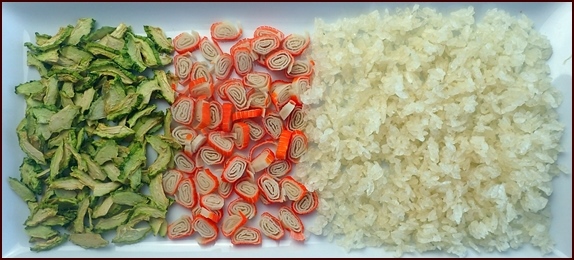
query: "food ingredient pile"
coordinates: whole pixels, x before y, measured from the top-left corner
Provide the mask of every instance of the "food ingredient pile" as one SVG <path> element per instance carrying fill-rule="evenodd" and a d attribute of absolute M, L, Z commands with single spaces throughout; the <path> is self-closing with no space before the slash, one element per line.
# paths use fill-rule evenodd
<path fill-rule="evenodd" d="M 472 6 L 444 15 L 432 9 L 416 7 L 392 13 L 375 11 L 355 18 L 343 19 L 331 24 L 317 19 L 312 37 L 312 57 L 316 63 L 313 87 L 302 95 L 302 101 L 313 105 L 307 110 L 309 149 L 296 173 L 310 189 L 320 192 L 319 215 L 310 231 L 324 236 L 347 249 L 382 246 L 399 254 L 440 249 L 463 257 L 469 247 L 479 251 L 506 250 L 530 243 L 545 252 L 552 251 L 553 243 L 549 235 L 550 214 L 547 197 L 552 193 L 552 178 L 563 171 L 554 163 L 560 151 L 560 140 L 564 128 L 555 111 L 561 101 L 561 96 L 551 83 L 547 61 L 553 52 L 548 40 L 536 30 L 526 17 L 515 18 L 500 10 L 489 10 L 480 21 L 476 21 Z"/>
<path fill-rule="evenodd" d="M 20 146 L 26 156 L 20 166 L 20 178 L 9 177 L 9 185 L 27 204 L 31 215 L 23 222 L 34 251 L 49 250 L 68 241 L 85 248 L 105 247 L 110 243 L 100 235 L 112 229 L 117 231 L 111 242 L 118 244 L 132 244 L 140 241 L 151 233 L 156 235 L 165 233 L 167 209 L 171 202 L 166 198 L 162 186 L 162 174 L 170 166 L 172 150 L 179 146 L 169 136 L 156 133 L 164 126 L 169 129 L 169 116 L 163 111 L 156 111 L 156 102 L 173 103 L 175 93 L 169 83 L 169 75 L 161 68 L 171 63 L 173 48 L 160 28 L 144 25 L 146 36 L 135 35 L 130 27 L 122 23 L 116 27 L 104 26 L 96 29 L 94 18 L 81 18 L 75 24 L 61 27 L 54 36 L 36 33 L 36 43 L 27 42 L 27 64 L 35 67 L 41 78 L 17 85 L 14 91 L 26 99 L 26 115 L 16 129 Z M 148 144 L 157 156 L 156 160 L 148 162 L 146 151 Z M 149 188 L 149 195 L 141 193 L 144 187 Z M 154 77 L 144 76 L 146 70 Z"/>
<path fill-rule="evenodd" d="M 286 236 L 301 242 L 306 240 L 304 226 L 299 216 L 313 212 L 317 206 L 317 192 L 308 192 L 305 186 L 291 176 L 291 171 L 307 149 L 307 138 L 303 131 L 304 122 L 299 94 L 309 88 L 310 77 L 313 72 L 313 62 L 304 55 L 310 43 L 308 35 L 286 34 L 274 27 L 262 25 L 248 34 L 231 22 L 215 22 L 210 28 L 211 39 L 194 31 L 180 33 L 173 40 L 177 54 L 174 58 L 176 100 L 170 108 L 175 122 L 171 129 L 171 136 L 183 147 L 174 154 L 174 168 L 164 174 L 164 188 L 169 195 L 174 195 L 175 202 L 187 209 L 177 219 L 168 226 L 167 235 L 170 239 L 183 239 L 194 235 L 200 245 L 211 244 L 221 237 L 219 233 L 230 239 L 233 245 L 260 245 L 265 237 L 278 241 Z M 222 46 L 231 45 L 228 52 Z"/>

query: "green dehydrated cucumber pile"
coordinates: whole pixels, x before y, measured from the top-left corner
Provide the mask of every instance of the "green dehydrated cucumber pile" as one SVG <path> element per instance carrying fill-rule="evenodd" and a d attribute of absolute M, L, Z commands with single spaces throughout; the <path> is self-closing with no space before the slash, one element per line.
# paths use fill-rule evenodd
<path fill-rule="evenodd" d="M 173 103 L 175 94 L 172 88 L 172 74 L 164 70 L 164 66 L 171 64 L 174 49 L 171 41 L 160 28 L 144 25 L 145 36 L 136 35 L 131 27 L 122 23 L 116 27 L 104 26 L 97 29 L 95 19 L 81 18 L 76 25 L 63 26 L 54 36 L 36 33 L 36 43 L 24 43 L 28 49 L 27 63 L 37 69 L 42 78 L 17 85 L 14 92 L 26 99 L 25 117 L 16 128 L 20 146 L 26 155 L 20 167 L 20 178 L 9 178 L 10 187 L 28 204 L 30 216 L 21 222 L 30 238 L 31 251 L 49 250 L 69 240 L 82 248 L 100 248 L 110 244 L 101 234 L 116 231 L 111 243 L 126 244 L 138 242 L 150 234 L 165 237 L 167 226 L 166 218 L 167 208 L 174 202 L 164 195 L 161 173 L 173 165 L 173 151 L 182 147 L 171 138 L 169 129 L 171 117 L 170 110 L 157 111 L 157 102 Z M 146 154 L 148 145 L 157 153 L 157 158 L 151 164 Z M 165 135 L 158 133 L 163 126 Z"/>

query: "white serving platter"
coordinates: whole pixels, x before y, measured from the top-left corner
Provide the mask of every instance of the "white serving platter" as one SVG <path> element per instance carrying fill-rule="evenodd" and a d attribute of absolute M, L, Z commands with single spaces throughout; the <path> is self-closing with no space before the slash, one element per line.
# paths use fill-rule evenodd
<path fill-rule="evenodd" d="M 85 250 L 69 242 L 50 251 L 38 253 L 30 252 L 28 238 L 24 232 L 23 222 L 28 216 L 29 212 L 26 206 L 9 188 L 7 182 L 8 177 L 19 177 L 18 168 L 24 156 L 18 145 L 15 127 L 24 116 L 25 104 L 24 99 L 14 94 L 14 86 L 39 76 L 26 66 L 26 50 L 23 43 L 34 40 L 34 32 L 54 34 L 61 25 L 74 24 L 77 19 L 83 17 L 95 18 L 99 26 L 107 25 L 114 26 L 122 22 L 132 26 L 136 33 L 143 33 L 143 24 L 159 26 L 171 36 L 183 31 L 196 30 L 204 36 L 211 23 L 223 20 L 241 23 L 244 29 L 251 32 L 258 26 L 264 24 L 274 26 L 288 33 L 312 32 L 315 18 L 321 18 L 328 22 L 333 22 L 340 18 L 356 16 L 376 9 L 380 10 L 411 6 L 416 3 L 2 3 L 2 257 L 213 257 L 392 257 L 394 253 L 372 248 L 348 252 L 320 237 L 309 235 L 309 239 L 303 245 L 288 238 L 278 241 L 264 240 L 262 245 L 257 247 L 233 247 L 227 239 L 219 239 L 214 245 L 202 247 L 198 245 L 194 239 L 174 241 L 151 236 L 139 243 L 127 246 L 111 246 L 96 250 Z M 554 85 L 564 94 L 564 100 L 559 109 L 561 120 L 566 126 L 563 141 L 564 152 L 559 158 L 559 163 L 572 168 L 572 3 L 418 3 L 422 7 L 432 7 L 447 13 L 473 4 L 478 20 L 487 9 L 498 8 L 515 15 L 526 14 L 535 24 L 537 29 L 549 38 L 554 51 L 549 63 Z M 572 258 L 572 175 L 561 175 L 553 180 L 554 192 L 550 198 L 553 217 L 550 234 L 556 243 L 554 253 L 545 256 Z M 491 257 L 540 257 L 540 252 L 533 247 L 525 246 L 517 250 L 500 253 L 478 253 L 470 250 L 468 256 Z M 405 257 L 453 257 L 443 252 L 428 252 L 423 254 L 406 254 Z M 312 224 L 312 215 L 303 219 L 307 225 Z"/>

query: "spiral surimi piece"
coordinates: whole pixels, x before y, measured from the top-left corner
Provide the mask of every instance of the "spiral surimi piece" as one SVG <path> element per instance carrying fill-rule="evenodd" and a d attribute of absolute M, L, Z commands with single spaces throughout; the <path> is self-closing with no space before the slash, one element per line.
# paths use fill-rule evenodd
<path fill-rule="evenodd" d="M 307 77 L 311 75 L 313 73 L 314 67 L 314 61 L 310 60 L 295 60 L 293 64 L 290 69 L 285 71 L 285 76 L 289 78 L 303 77 Z"/>
<path fill-rule="evenodd" d="M 175 200 L 177 203 L 189 209 L 193 209 L 194 207 L 197 203 L 197 196 L 195 188 L 195 185 L 192 179 L 188 178 L 184 178 L 180 183 L 177 188 L 177 190 L 175 194 L 174 193 Z"/>
<path fill-rule="evenodd" d="M 310 41 L 308 33 L 306 36 L 305 36 L 298 34 L 289 34 L 282 42 L 282 49 L 288 51 L 291 55 L 296 56 L 300 55 L 302 53 L 306 50 L 309 45 Z"/>
<path fill-rule="evenodd" d="M 266 55 L 277 49 L 281 47 L 281 40 L 275 35 L 268 34 L 266 35 L 262 35 L 254 38 L 251 42 L 251 47 L 253 51 L 254 52 L 260 55 Z"/>
<path fill-rule="evenodd" d="M 215 194 L 211 193 L 200 197 L 200 205 L 203 207 L 213 211 L 219 210 L 223 208 L 224 204 L 224 198 L 217 194 Z"/>
<path fill-rule="evenodd" d="M 202 55 L 206 60 L 210 62 L 214 61 L 217 57 L 223 53 L 219 46 L 215 43 L 211 41 L 206 37 L 204 37 L 200 40 L 199 45 L 199 49 Z"/>
<path fill-rule="evenodd" d="M 265 92 L 257 91 L 252 91 L 248 94 L 248 98 L 249 108 L 257 108 L 262 109 L 262 114 L 264 114 L 264 110 L 268 107 L 270 103 L 270 99 L 266 91 Z"/>
<path fill-rule="evenodd" d="M 232 157 L 231 157 L 226 163 L 222 173 L 222 180 L 225 182 L 230 183 L 234 183 L 241 178 L 244 174 L 248 167 L 249 162 L 244 158 L 240 156 L 236 155 Z"/>
<path fill-rule="evenodd" d="M 236 194 L 244 200 L 249 203 L 254 204 L 257 202 L 259 195 L 260 192 L 258 187 L 257 184 L 247 178 L 245 178 L 238 180 L 234 185 L 234 190 Z"/>
<path fill-rule="evenodd" d="M 301 76 L 299 77 L 295 77 L 292 82 L 292 89 L 291 91 L 293 95 L 299 96 L 311 87 L 311 80 L 310 76 Z"/>
<path fill-rule="evenodd" d="M 165 193 L 169 195 L 174 195 L 180 182 L 183 178 L 183 174 L 179 171 L 174 169 L 170 169 L 165 172 L 162 177 L 162 182 L 163 188 Z"/>
<path fill-rule="evenodd" d="M 276 51 L 271 53 L 267 55 L 265 62 L 266 67 L 270 70 L 275 71 L 280 71 L 285 69 L 290 70 L 290 69 L 294 62 L 294 58 L 293 57 L 290 53 L 285 50 L 278 50 Z"/>
<path fill-rule="evenodd" d="M 307 191 L 303 197 L 299 200 L 291 202 L 291 208 L 293 212 L 298 214 L 301 215 L 308 214 L 315 210 L 317 207 L 319 202 L 317 193 L 313 192 Z"/>
<path fill-rule="evenodd" d="M 265 173 L 269 174 L 271 176 L 276 180 L 280 180 L 290 172 L 292 167 L 290 162 L 289 162 L 285 160 L 276 160 L 270 164 L 265 170 Z"/>
<path fill-rule="evenodd" d="M 300 159 L 305 153 L 307 149 L 308 144 L 306 135 L 301 131 L 299 130 L 295 130 L 292 134 L 287 154 L 287 158 L 292 162 L 294 163 L 298 163 Z"/>
<path fill-rule="evenodd" d="M 264 117 L 262 121 L 265 132 L 274 139 L 278 139 L 280 135 L 283 128 L 283 121 L 279 115 L 275 113 L 269 113 Z"/>
<path fill-rule="evenodd" d="M 224 160 L 224 156 L 213 148 L 209 146 L 203 146 L 201 147 L 200 147 L 197 153 L 197 160 L 196 160 L 198 164 L 201 162 L 208 166 L 222 164 Z"/>
<path fill-rule="evenodd" d="M 213 72 L 215 76 L 215 78 L 219 80 L 223 80 L 227 79 L 230 75 L 233 69 L 233 58 L 230 54 L 224 53 L 220 55 L 213 61 Z"/>
<path fill-rule="evenodd" d="M 224 198 L 228 198 L 231 194 L 233 190 L 233 184 L 224 181 L 220 179 L 219 181 L 218 194 Z"/>
<path fill-rule="evenodd" d="M 258 90 L 267 92 L 270 88 L 271 84 L 271 76 L 269 73 L 259 72 L 253 72 L 249 73 L 243 77 L 243 83 L 244 85 Z"/>
<path fill-rule="evenodd" d="M 193 52 L 195 50 L 199 48 L 200 36 L 196 31 L 192 31 L 191 33 L 184 32 L 176 36 L 173 40 L 173 46 L 177 53 L 182 54 L 189 52 Z"/>
<path fill-rule="evenodd" d="M 222 220 L 224 221 L 223 222 L 221 228 L 222 233 L 225 237 L 229 237 L 233 235 L 237 230 L 247 222 L 247 218 L 240 212 L 236 215 L 230 215 Z"/>
<path fill-rule="evenodd" d="M 223 132 L 217 131 L 213 131 L 208 134 L 208 138 L 207 141 L 208 145 L 224 156 L 226 157 L 230 156 L 233 150 L 235 142 L 232 138 L 224 136 L 224 135 L 228 135 Z"/>
<path fill-rule="evenodd" d="M 279 29 L 269 26 L 264 25 L 256 28 L 254 32 L 254 38 L 265 35 L 273 35 L 277 37 L 278 39 L 282 41 L 285 37 L 283 31 L 282 33 Z"/>
<path fill-rule="evenodd" d="M 195 232 L 199 234 L 200 238 L 197 239 L 198 243 L 202 245 L 204 245 L 214 241 L 217 237 L 219 231 L 216 224 L 212 221 L 200 215 L 195 217 L 193 221 L 193 228 Z"/>
<path fill-rule="evenodd" d="M 270 102 L 270 100 L 267 93 L 265 92 L 258 91 L 254 89 L 249 89 L 247 92 L 247 96 L 249 107 L 249 109 L 257 109 L 261 111 L 261 115 L 257 115 L 262 117 L 266 112 L 266 110 Z"/>
<path fill-rule="evenodd" d="M 192 66 L 190 73 L 190 80 L 192 81 L 197 80 L 201 78 L 204 78 L 208 83 L 212 84 L 213 83 L 213 79 L 209 66 L 210 65 L 206 62 L 195 62 Z"/>
<path fill-rule="evenodd" d="M 258 141 L 262 139 L 265 134 L 265 132 L 262 126 L 251 120 L 246 119 L 241 121 L 245 123 L 249 126 L 249 136 L 252 141 Z"/>
<path fill-rule="evenodd" d="M 286 206 L 282 206 L 279 210 L 278 214 L 278 218 L 284 228 L 290 231 L 290 236 L 297 241 L 301 241 L 305 240 L 304 234 L 304 227 L 301 220 L 297 215 L 292 212 L 290 208 Z"/>
<path fill-rule="evenodd" d="M 211 38 L 215 41 L 232 41 L 237 39 L 242 35 L 242 31 L 241 27 L 237 27 L 231 23 L 226 21 L 221 21 L 223 22 L 217 22 L 212 24 L 210 28 L 210 30 Z"/>
<path fill-rule="evenodd" d="M 206 168 L 204 169 L 199 169 L 195 175 L 195 181 L 197 192 L 202 196 L 215 192 L 218 188 L 219 186 L 219 182 L 217 177 L 212 173 L 210 169 Z"/>
<path fill-rule="evenodd" d="M 212 130 L 216 130 L 217 129 L 221 126 L 223 114 L 223 110 L 222 106 L 219 102 L 215 101 L 211 101 L 210 104 L 209 108 L 210 118 L 210 123 L 208 127 L 208 129 Z"/>
<path fill-rule="evenodd" d="M 194 230 L 192 226 L 193 221 L 191 217 L 187 215 L 182 215 L 182 216 L 171 223 L 167 226 L 167 234 L 168 238 L 172 240 L 191 236 L 193 234 Z"/>
<path fill-rule="evenodd" d="M 226 91 L 227 88 L 233 85 L 237 87 L 245 88 L 241 80 L 240 79 L 232 78 L 226 80 L 217 87 L 216 92 L 218 95 L 222 100 L 229 100 L 225 91 Z"/>
<path fill-rule="evenodd" d="M 175 141 L 181 145 L 185 145 L 190 144 L 193 139 L 197 136 L 197 132 L 191 128 L 184 125 L 179 125 L 172 129 L 171 134 L 171 135 Z"/>
<path fill-rule="evenodd" d="M 246 91 L 241 82 L 238 83 L 240 84 L 230 84 L 225 87 L 224 91 L 225 95 L 238 111 L 244 110 L 248 109 L 249 105 L 247 98 Z"/>
<path fill-rule="evenodd" d="M 273 103 L 277 109 L 278 110 L 282 107 L 291 99 L 292 93 L 292 84 L 290 83 L 279 83 L 277 84 L 273 84 L 270 96 Z"/>
<path fill-rule="evenodd" d="M 171 107 L 173 120 L 180 124 L 186 125 L 190 125 L 193 119 L 193 115 L 195 104 L 191 98 L 183 96 L 180 96 L 174 103 Z"/>
<path fill-rule="evenodd" d="M 295 201 L 301 200 L 304 196 L 307 191 L 306 187 L 304 185 L 297 181 L 292 178 L 294 177 L 289 176 L 285 176 L 284 178 L 280 180 L 279 184 L 281 188 L 282 194 L 282 196 L 286 197 L 288 200 Z"/>
<path fill-rule="evenodd" d="M 284 235 L 284 230 L 282 225 L 279 219 L 272 215 L 268 212 L 263 212 L 260 219 L 258 224 L 262 234 L 272 239 L 277 240 L 281 239 Z"/>
<path fill-rule="evenodd" d="M 255 59 L 255 58 L 250 49 L 246 48 L 236 48 L 232 54 L 234 63 L 233 64 L 234 69 L 237 74 L 241 77 L 245 76 L 253 70 L 253 63 Z"/>
<path fill-rule="evenodd" d="M 227 211 L 228 215 L 234 215 L 243 214 L 247 219 L 251 219 L 255 217 L 257 213 L 257 209 L 254 204 L 249 203 L 244 200 L 241 198 L 237 198 L 229 203 L 227 207 Z"/>
<path fill-rule="evenodd" d="M 175 75 L 179 80 L 179 84 L 184 85 L 188 83 L 190 79 L 191 72 L 193 64 L 194 64 L 194 60 L 191 55 L 192 54 L 182 54 L 174 56 L 173 62 L 175 69 Z"/>
<path fill-rule="evenodd" d="M 261 232 L 257 229 L 255 228 L 242 226 L 231 236 L 231 243 L 234 245 L 260 245 L 262 242 Z"/>
<path fill-rule="evenodd" d="M 302 131 L 305 127 L 306 125 L 306 121 L 304 117 L 304 113 L 301 107 L 297 105 L 293 110 L 287 119 L 286 128 L 291 131 L 300 130 Z"/>
<path fill-rule="evenodd" d="M 187 173 L 193 173 L 196 168 L 196 166 L 193 160 L 189 158 L 186 154 L 181 151 L 179 151 L 174 154 L 174 159 L 175 169 L 182 172 Z"/>
<path fill-rule="evenodd" d="M 282 194 L 281 188 L 279 184 L 274 178 L 269 175 L 264 173 L 258 178 L 257 183 L 258 186 L 260 191 L 264 196 L 267 201 L 273 203 L 279 203 L 284 201 Z"/>

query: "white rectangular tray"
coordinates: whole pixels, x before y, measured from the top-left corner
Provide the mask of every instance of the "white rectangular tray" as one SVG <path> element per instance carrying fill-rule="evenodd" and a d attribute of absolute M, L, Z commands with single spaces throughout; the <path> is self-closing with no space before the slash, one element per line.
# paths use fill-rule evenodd
<path fill-rule="evenodd" d="M 212 22 L 224 20 L 241 23 L 245 30 L 250 31 L 260 25 L 269 25 L 277 27 L 287 33 L 313 32 L 314 18 L 322 18 L 328 22 L 333 22 L 339 18 L 355 16 L 376 9 L 380 10 L 411 6 L 415 3 L 210 3 L 2 3 L 2 191 L 2 257 L 9 257 L 325 257 L 392 257 L 393 253 L 378 249 L 357 250 L 347 253 L 341 248 L 321 238 L 312 235 L 304 244 L 294 243 L 289 238 L 276 242 L 265 239 L 261 247 L 234 247 L 226 240 L 221 239 L 213 246 L 201 247 L 193 240 L 170 241 L 166 239 L 151 237 L 138 244 L 126 246 L 111 245 L 104 249 L 94 250 L 84 250 L 69 243 L 47 252 L 35 253 L 29 251 L 29 243 L 22 224 L 29 214 L 27 207 L 8 187 L 7 177 L 19 177 L 18 168 L 24 155 L 19 148 L 15 128 L 24 115 L 25 101 L 14 93 L 14 86 L 34 78 L 37 74 L 26 66 L 26 50 L 22 43 L 34 40 L 34 32 L 54 34 L 61 25 L 74 24 L 77 19 L 83 17 L 93 17 L 99 25 L 115 26 L 121 22 L 131 25 L 137 33 L 143 33 L 142 24 L 160 26 L 171 36 L 181 31 L 197 30 L 204 35 Z M 513 15 L 525 14 L 535 22 L 536 28 L 550 39 L 554 52 L 549 62 L 555 86 L 564 94 L 564 101 L 559 110 L 562 122 L 567 125 L 563 141 L 565 152 L 558 161 L 572 169 L 572 60 L 572 3 L 473 3 L 478 20 L 489 8 L 497 8 L 507 11 Z M 563 175 L 553 180 L 554 192 L 550 199 L 553 217 L 551 233 L 557 247 L 551 256 L 562 257 L 572 257 L 572 180 L 570 175 Z M 529 246 L 525 246 L 519 250 L 502 253 L 479 254 L 471 250 L 468 256 L 499 257 L 540 257 L 540 252 Z M 419 3 L 423 7 L 429 6 L 444 12 L 448 12 L 471 5 L 471 3 Z M 421 254 L 406 254 L 415 257 L 438 257 L 453 256 L 438 252 Z M 304 222 L 310 225 L 313 219 L 305 217 Z"/>

